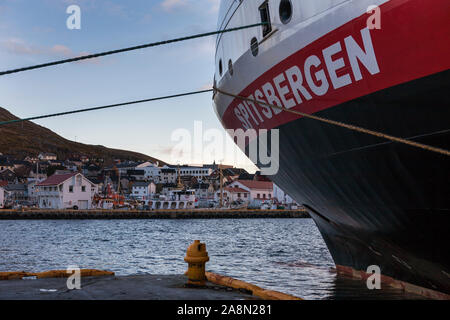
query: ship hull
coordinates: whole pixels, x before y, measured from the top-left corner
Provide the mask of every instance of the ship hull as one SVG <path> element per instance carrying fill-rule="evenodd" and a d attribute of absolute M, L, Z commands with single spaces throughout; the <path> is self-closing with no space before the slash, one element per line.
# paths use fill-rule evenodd
<path fill-rule="evenodd" d="M 450 219 L 449 192 L 450 163 L 448 155 L 411 146 L 285 112 L 218 93 L 215 98 L 216 113 L 226 129 L 277 129 L 279 133 L 279 171 L 270 178 L 290 196 L 307 208 L 315 221 L 330 251 L 339 273 L 365 278 L 368 266 L 379 266 L 385 282 L 434 298 L 450 298 L 450 257 L 448 248 Z M 383 24 L 381 30 L 367 30 L 368 14 L 357 15 L 370 1 L 345 2 L 316 20 L 301 24 L 262 41 L 259 56 L 253 57 L 251 52 L 245 52 L 234 63 L 234 76 L 228 73 L 217 79 L 217 87 L 223 91 L 291 109 L 421 143 L 446 150 L 450 149 L 449 123 L 450 117 L 449 32 L 448 15 L 450 7 L 447 1 L 401 0 L 379 1 Z"/>
<path fill-rule="evenodd" d="M 272 177 L 273 181 L 308 209 L 315 221 L 340 272 L 352 274 L 351 270 L 364 271 L 371 265 L 379 266 L 384 276 L 430 290 L 419 290 L 410 285 L 402 287 L 434 297 L 443 297 L 450 293 L 450 257 L 448 247 L 450 218 L 448 188 L 450 173 L 450 162 L 447 156 L 384 140 L 364 134 L 303 118 L 278 127 L 280 134 L 280 168 L 278 174 Z M 450 75 L 448 71 L 387 89 L 346 103 L 316 114 L 322 117 L 373 128 L 383 122 L 384 130 L 399 136 L 410 137 L 417 126 L 428 126 L 430 134 L 417 137 L 410 140 L 450 150 L 450 134 L 446 129 L 448 125 L 450 100 L 448 95 Z M 398 282 L 388 281 L 396 285 L 402 285 Z M 340 152 L 332 152 L 338 146 Z M 445 293 L 440 295 L 432 291 Z"/>

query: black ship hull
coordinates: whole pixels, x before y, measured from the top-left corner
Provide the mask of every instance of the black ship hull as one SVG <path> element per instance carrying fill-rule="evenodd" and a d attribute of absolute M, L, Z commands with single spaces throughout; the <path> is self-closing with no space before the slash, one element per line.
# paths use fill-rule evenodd
<path fill-rule="evenodd" d="M 439 291 L 445 299 L 450 293 L 450 256 L 448 248 L 450 241 L 450 197 L 449 193 L 450 159 L 445 155 L 385 140 L 365 134 L 307 119 L 301 118 L 280 126 L 280 168 L 278 174 L 272 177 L 273 181 L 309 210 L 324 239 L 339 270 L 345 273 L 365 272 L 370 265 L 378 265 L 385 279 L 395 279 L 397 285 L 426 288 L 429 295 L 439 297 Z M 448 128 L 450 116 L 450 74 L 448 70 L 437 74 L 392 87 L 316 113 L 319 116 L 352 124 L 448 150 L 450 149 L 450 134 Z"/>

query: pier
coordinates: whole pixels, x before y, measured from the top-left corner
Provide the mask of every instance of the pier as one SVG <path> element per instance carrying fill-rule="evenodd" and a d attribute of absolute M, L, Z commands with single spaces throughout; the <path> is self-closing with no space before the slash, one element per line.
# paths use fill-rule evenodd
<path fill-rule="evenodd" d="M 59 220 L 82 219 L 175 219 L 240 219 L 263 218 L 310 218 L 306 210 L 240 210 L 224 209 L 220 210 L 204 209 L 188 209 L 186 210 L 28 210 L 24 211 L 16 210 L 0 210 L 0 220 Z"/>

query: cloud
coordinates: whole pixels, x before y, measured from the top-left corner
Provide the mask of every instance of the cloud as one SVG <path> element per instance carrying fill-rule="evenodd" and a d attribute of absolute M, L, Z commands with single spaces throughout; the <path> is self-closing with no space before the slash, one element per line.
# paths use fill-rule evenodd
<path fill-rule="evenodd" d="M 187 4 L 187 0 L 164 0 L 161 4 L 162 8 L 166 11 L 171 11 L 174 9 L 178 8 L 183 7 Z"/>
<path fill-rule="evenodd" d="M 63 45 L 56 44 L 58 45 L 54 45 L 50 50 L 52 52 L 56 54 L 60 54 L 66 57 L 73 57 L 74 55 L 73 51 L 69 48 Z"/>
<path fill-rule="evenodd" d="M 220 5 L 220 0 L 163 0 L 161 3 L 161 7 L 166 11 L 170 12 L 180 8 L 185 8 L 187 7 L 196 10 L 200 8 L 205 12 L 209 14 L 214 13 L 218 13 Z"/>
<path fill-rule="evenodd" d="M 15 38 L 11 38 L 1 42 L 2 47 L 6 49 L 6 51 L 15 54 L 31 55 L 40 54 L 42 53 L 42 50 L 40 49 L 27 44 L 21 39 Z"/>
<path fill-rule="evenodd" d="M 7 52 L 18 55 L 48 55 L 61 57 L 68 58 L 72 58 L 91 54 L 88 52 L 81 52 L 77 53 L 68 47 L 64 45 L 60 44 L 56 44 L 51 47 L 37 47 L 27 43 L 23 40 L 18 38 L 11 38 L 4 41 L 0 42 L 0 47 L 4 48 Z M 98 64 L 100 58 L 95 58 L 79 61 L 79 63 L 93 63 Z"/>
<path fill-rule="evenodd" d="M 208 2 L 210 6 L 210 13 L 218 13 L 220 6 L 220 0 L 208 0 Z"/>
<path fill-rule="evenodd" d="M 206 90 L 211 89 L 213 88 L 213 84 L 214 83 L 210 82 L 206 84 L 205 84 L 198 89 L 201 90 Z"/>

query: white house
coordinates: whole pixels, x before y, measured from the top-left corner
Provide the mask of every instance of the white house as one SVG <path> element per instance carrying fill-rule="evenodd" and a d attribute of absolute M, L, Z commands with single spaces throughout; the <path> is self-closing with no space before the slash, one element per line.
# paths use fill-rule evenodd
<path fill-rule="evenodd" d="M 135 170 L 143 170 L 144 172 L 144 179 L 154 181 L 155 183 L 159 183 L 161 172 L 161 168 L 156 165 L 158 164 L 149 163 L 151 162 L 147 162 L 145 163 L 137 166 Z"/>
<path fill-rule="evenodd" d="M 161 172 L 160 176 L 159 183 L 168 184 L 173 184 L 177 182 L 177 170 L 173 168 L 170 168 L 166 166 L 162 168 L 161 168 L 160 172 Z"/>
<path fill-rule="evenodd" d="M 98 190 L 98 187 L 87 179 L 80 173 L 70 173 L 66 174 L 54 175 L 36 185 L 35 191 L 36 191 L 38 198 L 38 203 L 40 208 L 63 209 L 73 208 L 74 209 L 92 209 L 92 200 L 95 194 Z"/>
<path fill-rule="evenodd" d="M 131 194 L 134 198 L 142 201 L 149 200 L 156 192 L 156 185 L 152 182 L 135 182 L 132 186 Z"/>
<path fill-rule="evenodd" d="M 257 200 L 268 200 L 272 199 L 273 195 L 273 183 L 269 181 L 265 181 L 243 180 L 237 180 L 233 182 L 227 187 L 233 187 L 233 188 L 237 187 L 246 190 L 250 193 L 250 201 Z"/>
<path fill-rule="evenodd" d="M 1 186 L 0 188 L 0 208 L 3 208 L 4 207 L 5 197 L 5 192 L 3 188 Z"/>
<path fill-rule="evenodd" d="M 229 203 L 233 202 L 234 201 L 240 200 L 245 203 L 251 202 L 250 201 L 250 193 L 249 191 L 239 187 L 225 187 L 223 190 L 223 201 Z M 215 200 L 220 202 L 220 198 L 221 194 L 220 189 L 216 191 L 215 196 Z"/>

